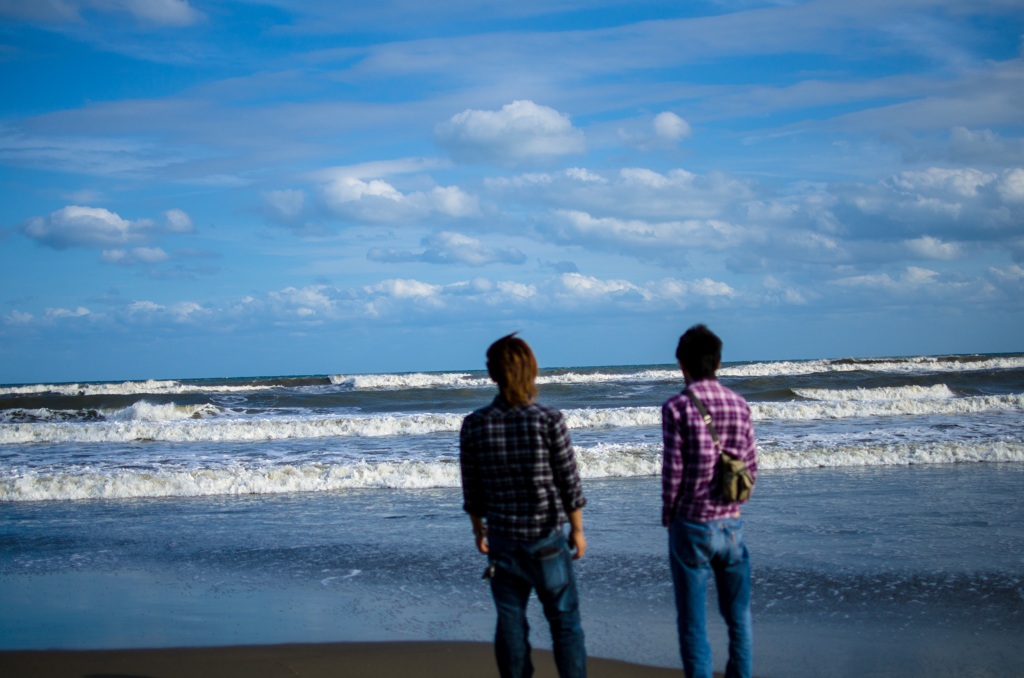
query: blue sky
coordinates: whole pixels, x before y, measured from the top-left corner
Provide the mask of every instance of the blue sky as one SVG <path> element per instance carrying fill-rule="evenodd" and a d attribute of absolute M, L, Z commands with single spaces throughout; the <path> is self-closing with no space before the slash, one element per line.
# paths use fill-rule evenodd
<path fill-rule="evenodd" d="M 1018 0 L 536 1 L 514 3 L 298 0 L 0 0 L 0 383 L 23 382 L 478 369 L 490 340 L 519 329 L 546 366 L 669 363 L 680 331 L 704 321 L 724 337 L 726 361 L 1024 351 L 1024 2 Z"/>

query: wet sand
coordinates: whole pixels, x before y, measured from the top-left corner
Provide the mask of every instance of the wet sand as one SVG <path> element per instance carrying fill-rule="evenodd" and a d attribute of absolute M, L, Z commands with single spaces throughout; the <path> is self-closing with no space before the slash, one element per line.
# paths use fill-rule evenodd
<path fill-rule="evenodd" d="M 498 675 L 491 644 L 467 642 L 381 642 L 361 643 L 301 644 L 189 648 L 70 651 L 0 651 L 0 675 L 22 678 L 83 678 L 87 677 L 150 678 L 315 678 L 398 676 L 416 676 L 422 678 L 485 678 Z M 591 678 L 679 678 L 681 670 L 639 665 L 593 657 L 588 659 L 588 673 Z M 550 651 L 534 649 L 533 656 L 537 678 L 555 678 L 557 674 Z"/>

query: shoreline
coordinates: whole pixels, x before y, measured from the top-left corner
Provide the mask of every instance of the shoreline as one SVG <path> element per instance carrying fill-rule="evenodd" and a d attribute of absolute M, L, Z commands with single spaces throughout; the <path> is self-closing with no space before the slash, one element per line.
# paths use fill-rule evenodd
<path fill-rule="evenodd" d="M 498 675 L 491 643 L 463 641 L 358 642 L 107 650 L 0 650 L 0 673 L 25 678 L 77 678 L 83 676 L 143 676 L 150 678 L 310 678 L 412 675 L 422 678 L 474 678 Z M 610 659 L 588 657 L 588 674 L 593 678 L 666 678 L 679 675 L 682 670 L 636 664 Z M 537 678 L 555 678 L 557 674 L 551 651 L 534 648 L 532 654 Z"/>

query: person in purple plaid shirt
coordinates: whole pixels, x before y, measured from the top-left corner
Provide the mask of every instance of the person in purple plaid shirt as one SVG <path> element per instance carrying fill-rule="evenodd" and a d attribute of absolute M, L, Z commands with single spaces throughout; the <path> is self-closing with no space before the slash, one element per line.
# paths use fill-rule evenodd
<path fill-rule="evenodd" d="M 676 355 L 687 386 L 685 391 L 668 399 L 663 406 L 662 524 L 669 528 L 669 556 L 677 608 L 679 641 L 684 670 L 688 678 L 712 678 L 712 658 L 706 632 L 706 591 L 709 577 L 713 572 L 717 589 L 719 609 L 729 629 L 729 653 L 725 678 L 750 678 L 752 668 L 752 627 L 750 607 L 751 587 L 749 553 L 744 543 L 740 502 L 726 502 L 717 486 L 716 467 L 719 454 L 705 420 L 686 392 L 694 394 L 706 406 L 725 452 L 743 461 L 756 479 L 757 467 L 756 447 L 749 406 L 740 395 L 720 384 L 715 375 L 721 364 L 722 341 L 703 324 L 689 328 L 679 339 Z"/>
<path fill-rule="evenodd" d="M 586 677 L 586 655 L 572 560 L 582 558 L 587 548 L 581 512 L 586 503 L 570 437 L 562 412 L 535 403 L 538 365 L 529 345 L 512 334 L 498 340 L 487 350 L 487 370 L 500 389 L 491 404 L 473 412 L 464 419 L 460 434 L 460 460 L 465 511 L 469 514 L 478 550 L 488 556 L 489 564 L 484 576 L 489 578 L 497 613 L 495 653 L 502 678 L 524 678 L 533 675 L 526 610 L 531 591 L 535 590 L 550 626 L 554 656 L 560 677 Z M 566 521 L 571 526 L 567 539 L 562 530 Z"/>

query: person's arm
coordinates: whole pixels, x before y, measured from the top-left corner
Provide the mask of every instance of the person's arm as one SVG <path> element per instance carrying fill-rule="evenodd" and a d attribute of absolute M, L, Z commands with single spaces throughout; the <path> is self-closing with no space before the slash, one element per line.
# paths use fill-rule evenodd
<path fill-rule="evenodd" d="M 549 456 L 549 464 L 552 475 L 552 479 L 566 515 L 585 506 L 586 500 L 583 494 L 582 484 L 570 435 L 562 413 L 555 411 L 548 419 L 547 441 Z"/>
<path fill-rule="evenodd" d="M 477 549 L 483 554 L 489 553 L 489 546 L 486 538 L 487 534 L 487 528 L 485 520 L 482 517 L 470 514 L 471 521 Z"/>
<path fill-rule="evenodd" d="M 681 488 L 682 470 L 682 440 L 678 418 L 678 413 L 668 400 L 662 407 L 663 451 L 662 470 L 662 525 L 668 527 L 672 518 L 672 512 Z"/>
<path fill-rule="evenodd" d="M 463 508 L 469 515 L 472 523 L 477 548 L 482 554 L 487 554 L 489 549 L 486 539 L 487 529 L 485 518 L 487 511 L 486 497 L 477 463 L 470 423 L 468 417 L 464 421 L 460 433 L 460 460 L 461 476 L 464 501 Z"/>
<path fill-rule="evenodd" d="M 568 538 L 569 548 L 574 550 L 573 559 L 576 560 L 583 558 L 587 548 L 587 542 L 584 533 L 583 527 L 582 508 L 567 513 L 570 525 L 570 532 Z"/>

